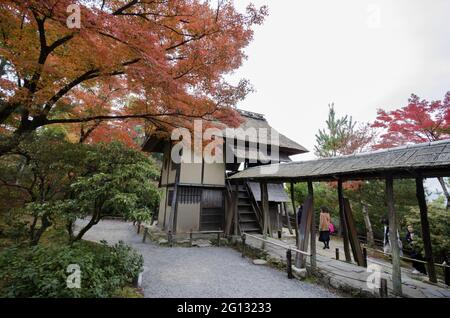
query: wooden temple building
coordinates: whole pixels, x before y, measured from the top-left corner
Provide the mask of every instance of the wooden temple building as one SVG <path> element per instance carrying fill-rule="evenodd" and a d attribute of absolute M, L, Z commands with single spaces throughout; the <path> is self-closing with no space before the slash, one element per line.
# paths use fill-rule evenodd
<path fill-rule="evenodd" d="M 239 235 L 244 232 L 253 233 L 262 233 L 263 219 L 258 203 L 261 199 L 259 182 L 251 182 L 231 181 L 227 178 L 242 169 L 265 164 L 261 160 L 261 144 L 265 143 L 267 149 L 264 158 L 269 159 L 271 163 L 291 162 L 290 156 L 308 152 L 305 148 L 272 128 L 262 114 L 239 110 L 243 122 L 239 128 L 244 132 L 265 130 L 269 135 L 263 140 L 259 134 L 231 134 L 224 132 L 223 137 L 225 150 L 224 156 L 231 150 L 232 160 L 226 160 L 210 163 L 203 158 L 187 163 L 175 163 L 171 157 L 172 150 L 176 143 L 171 140 L 170 132 L 158 130 L 148 136 L 143 146 L 143 151 L 161 153 L 163 157 L 163 162 L 159 184 L 162 193 L 158 215 L 158 226 L 165 231 L 175 235 L 193 232 L 224 231 L 226 235 Z M 284 190 L 283 182 L 268 183 L 268 197 L 271 219 L 274 227 L 279 227 L 279 211 L 285 211 L 285 204 L 289 199 Z M 276 143 L 272 141 L 271 134 L 277 134 Z M 277 153 L 271 151 L 273 147 L 277 147 Z M 199 156 L 193 152 L 191 156 Z"/>

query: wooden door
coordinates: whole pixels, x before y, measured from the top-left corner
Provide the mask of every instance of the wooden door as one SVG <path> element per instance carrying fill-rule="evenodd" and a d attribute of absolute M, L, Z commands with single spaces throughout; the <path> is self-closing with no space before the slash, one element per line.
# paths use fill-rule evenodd
<path fill-rule="evenodd" d="M 208 231 L 223 230 L 224 218 L 224 210 L 223 189 L 203 189 L 202 194 L 201 208 L 200 219 L 200 231 Z"/>

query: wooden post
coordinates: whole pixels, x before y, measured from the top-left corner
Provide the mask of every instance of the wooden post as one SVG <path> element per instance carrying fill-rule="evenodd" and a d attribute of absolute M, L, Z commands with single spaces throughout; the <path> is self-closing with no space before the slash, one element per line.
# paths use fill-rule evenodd
<path fill-rule="evenodd" d="M 268 226 L 268 222 L 270 222 L 269 215 L 269 205 L 268 198 L 267 183 L 265 182 L 260 182 L 261 198 L 261 204 L 263 211 L 263 238 L 265 239 L 267 238 Z"/>
<path fill-rule="evenodd" d="M 173 240 L 172 231 L 168 231 L 168 243 L 171 248 L 173 245 Z"/>
<path fill-rule="evenodd" d="M 292 269 L 292 253 L 290 249 L 289 248 L 286 252 L 287 264 L 287 269 L 288 279 L 292 279 L 293 278 Z"/>
<path fill-rule="evenodd" d="M 380 287 L 379 291 L 381 299 L 382 298 L 386 298 L 388 297 L 387 280 L 388 279 L 382 278 L 380 280 Z"/>
<path fill-rule="evenodd" d="M 176 220 L 176 216 L 178 204 L 178 186 L 180 178 L 180 174 L 181 164 L 178 164 L 176 167 L 175 181 L 172 200 L 171 205 L 171 211 L 169 217 L 168 231 L 172 233 L 176 233 L 176 223 L 175 225 Z M 174 164 L 173 162 L 170 164 Z"/>
<path fill-rule="evenodd" d="M 286 219 L 286 223 L 290 234 L 292 234 L 292 229 L 289 217 L 288 211 L 286 206 L 286 202 L 284 202 L 282 206 L 283 208 L 283 213 Z"/>
<path fill-rule="evenodd" d="M 293 209 L 295 220 L 295 228 L 296 246 L 298 247 L 299 240 L 298 233 L 299 227 L 298 229 L 297 214 L 297 210 L 295 204 L 295 200 L 294 189 L 295 183 L 290 182 L 290 189 L 291 201 Z M 291 234 L 292 232 L 289 216 L 287 210 L 286 211 L 286 215 L 288 223 L 289 229 Z"/>
<path fill-rule="evenodd" d="M 189 234 L 189 239 L 190 245 L 192 248 L 193 244 L 193 233 L 191 232 L 193 232 L 192 228 Z"/>
<path fill-rule="evenodd" d="M 137 234 L 140 234 L 141 222 L 138 222 L 137 230 Z"/>
<path fill-rule="evenodd" d="M 344 211 L 345 223 L 347 226 L 347 231 L 348 237 L 353 255 L 354 260 L 357 262 L 358 266 L 364 266 L 364 259 L 363 254 L 359 240 L 357 235 L 356 226 L 353 218 L 353 214 L 351 208 L 349 200 L 346 198 L 344 198 Z"/>
<path fill-rule="evenodd" d="M 304 203 L 302 216 L 300 225 L 299 234 L 299 244 L 298 249 L 305 252 L 308 248 L 309 240 L 310 237 L 311 219 L 313 212 L 313 204 L 312 199 L 309 194 Z M 301 268 L 305 268 L 305 255 L 298 253 L 297 252 L 296 267 Z"/>
<path fill-rule="evenodd" d="M 316 228 L 315 223 L 314 202 L 314 197 L 313 184 L 311 180 L 309 180 L 308 183 L 308 193 L 311 198 L 312 211 L 311 220 L 310 236 L 311 235 L 310 241 L 310 245 L 311 255 L 310 262 L 312 271 L 315 271 L 316 267 Z"/>
<path fill-rule="evenodd" d="M 217 242 L 218 247 L 220 247 L 220 240 L 221 236 L 220 238 L 220 232 L 218 232 L 217 235 L 217 240 L 218 244 Z"/>
<path fill-rule="evenodd" d="M 143 243 L 145 243 L 147 234 L 148 232 L 148 228 L 146 227 L 144 228 L 143 239 Z"/>
<path fill-rule="evenodd" d="M 427 206 L 423 184 L 423 177 L 416 177 L 416 194 L 419 205 L 420 210 L 420 214 L 422 234 L 423 244 L 424 244 L 425 258 L 428 264 L 428 272 L 429 280 L 434 283 L 438 283 L 437 282 L 436 274 L 434 264 L 429 226 Z"/>
<path fill-rule="evenodd" d="M 364 246 L 363 251 L 363 266 L 367 268 L 367 250 Z"/>
<path fill-rule="evenodd" d="M 351 258 L 349 244 L 347 226 L 345 221 L 344 210 L 344 204 L 343 187 L 343 183 L 342 179 L 338 179 L 338 193 L 339 209 L 340 223 L 340 227 L 343 239 L 344 247 L 345 258 L 347 262 L 351 262 Z"/>
<path fill-rule="evenodd" d="M 281 239 L 281 232 L 282 226 L 280 224 L 280 217 L 282 209 L 281 208 L 282 203 L 278 203 L 277 206 L 277 212 L 278 212 L 276 216 L 277 216 L 277 233 L 278 239 Z"/>
<path fill-rule="evenodd" d="M 446 285 L 449 286 L 450 286 L 450 264 L 446 262 L 444 262 L 444 265 L 447 265 L 443 267 L 444 273 L 444 280 Z"/>
<path fill-rule="evenodd" d="M 234 208 L 234 235 L 238 235 L 238 221 L 239 223 L 238 214 L 238 210 L 239 192 L 239 187 L 238 183 L 236 183 L 235 188 L 235 199 L 233 203 L 234 205 L 233 210 Z"/>
<path fill-rule="evenodd" d="M 246 241 L 246 235 L 244 234 L 243 233 L 241 237 L 242 241 L 242 255 L 243 259 L 245 257 Z"/>
<path fill-rule="evenodd" d="M 400 256 L 400 251 L 398 242 L 397 231 L 397 224 L 396 213 L 394 203 L 393 181 L 393 177 L 390 175 L 386 177 L 386 197 L 388 210 L 389 220 L 389 241 L 391 248 L 393 270 L 392 274 L 393 288 L 393 292 L 398 296 L 402 296 L 402 283 L 401 279 Z"/>
<path fill-rule="evenodd" d="M 336 260 L 339 260 L 339 248 L 336 248 L 335 250 L 336 256 Z"/>
<path fill-rule="evenodd" d="M 294 213 L 295 223 L 295 233 L 296 245 L 297 249 L 301 250 L 300 245 L 299 230 L 297 210 L 295 205 L 295 201 L 294 190 L 295 183 L 291 182 L 290 185 L 290 189 L 291 201 Z M 301 255 L 298 253 L 296 253 L 295 263 L 297 267 L 301 266 L 302 259 L 301 261 Z M 291 227 L 290 222 L 290 221 L 287 210 L 286 208 L 286 213 L 287 221 L 289 225 L 289 229 Z M 292 233 L 292 230 L 290 230 L 290 233 Z"/>

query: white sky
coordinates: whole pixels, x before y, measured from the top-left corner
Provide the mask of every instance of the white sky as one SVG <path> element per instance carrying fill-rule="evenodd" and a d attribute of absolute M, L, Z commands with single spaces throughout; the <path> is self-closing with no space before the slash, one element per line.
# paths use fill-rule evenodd
<path fill-rule="evenodd" d="M 247 110 L 263 113 L 273 127 L 306 147 L 312 152 L 295 158 L 312 159 L 316 131 L 325 125 L 329 103 L 334 102 L 338 115 L 349 114 L 357 121 L 364 122 L 375 120 L 377 108 L 392 109 L 404 106 L 411 92 L 428 99 L 441 99 L 450 86 L 450 1 L 401 0 L 389 1 L 343 0 L 234 0 L 238 9 L 243 10 L 250 1 L 258 6 L 268 4 L 269 15 L 264 24 L 256 29 L 254 40 L 246 50 L 248 59 L 232 78 L 249 78 L 257 91 L 237 106 Z"/>
<path fill-rule="evenodd" d="M 314 159 L 313 149 L 316 131 L 325 125 L 329 103 L 334 102 L 338 115 L 348 114 L 360 122 L 371 122 L 376 118 L 376 108 L 392 109 L 404 106 L 412 92 L 425 99 L 442 99 L 446 91 L 450 89 L 450 0 L 398 0 L 392 1 L 338 0 L 234 0 L 238 10 L 243 10 L 251 2 L 258 6 L 268 4 L 269 15 L 263 25 L 256 28 L 254 39 L 246 50 L 249 59 L 231 78 L 249 78 L 257 92 L 250 95 L 237 107 L 265 114 L 270 124 L 282 133 L 306 147 L 312 152 L 293 158 L 299 160 Z"/>

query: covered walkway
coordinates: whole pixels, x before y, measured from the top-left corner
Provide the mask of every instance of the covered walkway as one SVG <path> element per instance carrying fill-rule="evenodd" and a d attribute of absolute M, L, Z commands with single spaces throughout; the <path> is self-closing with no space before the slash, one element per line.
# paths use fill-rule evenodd
<path fill-rule="evenodd" d="M 394 204 L 395 200 L 393 188 L 395 179 L 415 179 L 416 185 L 416 195 L 420 211 L 422 237 L 424 244 L 425 257 L 428 269 L 429 281 L 433 283 L 437 282 L 431 243 L 427 207 L 423 183 L 424 178 L 445 177 L 450 177 L 450 139 L 442 141 L 395 148 L 379 151 L 354 155 L 299 162 L 277 164 L 250 168 L 231 176 L 229 179 L 234 182 L 259 181 L 261 188 L 261 210 L 263 211 L 264 237 L 268 235 L 268 225 L 267 182 L 290 182 L 293 186 L 294 182 L 307 182 L 309 195 L 304 204 L 304 211 L 301 217 L 301 227 L 295 231 L 297 250 L 306 251 L 310 247 L 311 253 L 309 266 L 312 271 L 316 271 L 318 259 L 316 248 L 316 241 L 314 209 L 314 195 L 313 182 L 327 182 L 334 181 L 338 183 L 337 197 L 339 205 L 340 222 L 342 226 L 345 258 L 347 262 L 351 262 L 351 251 L 356 262 L 360 266 L 366 266 L 364 256 L 357 235 L 350 203 L 343 195 L 343 183 L 347 181 L 378 179 L 384 179 L 386 186 L 386 203 L 389 220 L 389 237 L 397 237 L 398 221 Z M 391 240 L 392 258 L 392 290 L 395 295 L 402 296 L 402 272 L 400 266 L 400 250 L 397 240 Z M 296 260 L 297 267 L 306 267 L 306 256 L 299 254 Z M 294 209 L 296 211 L 293 192 L 291 198 Z"/>
<path fill-rule="evenodd" d="M 357 265 L 354 262 L 350 263 L 343 260 L 337 260 L 334 252 L 336 248 L 343 251 L 343 241 L 334 239 L 330 242 L 331 250 L 326 250 L 318 249 L 316 256 L 316 270 L 318 275 L 325 284 L 353 295 L 370 297 L 379 296 L 379 288 L 370 288 L 367 284 L 367 280 L 372 273 L 365 268 Z M 439 285 L 433 285 L 423 281 L 428 279 L 426 276 L 412 274 L 411 269 L 402 267 L 402 292 L 404 297 L 419 298 L 450 298 L 450 289 L 441 284 Z M 287 232 L 282 241 L 268 237 L 267 240 L 286 246 L 285 248 L 270 244 L 265 244 L 264 249 L 268 256 L 282 262 L 286 263 L 286 248 L 292 247 L 295 243 L 295 237 L 290 237 Z M 380 278 L 386 279 L 388 294 L 393 294 L 392 273 L 392 263 L 374 257 L 368 256 L 367 261 L 369 266 L 373 264 L 379 266 L 381 273 Z M 262 249 L 262 242 L 247 235 L 246 244 L 257 249 Z M 306 264 L 310 266 L 309 259 Z M 262 234 L 257 236 L 262 238 Z"/>

